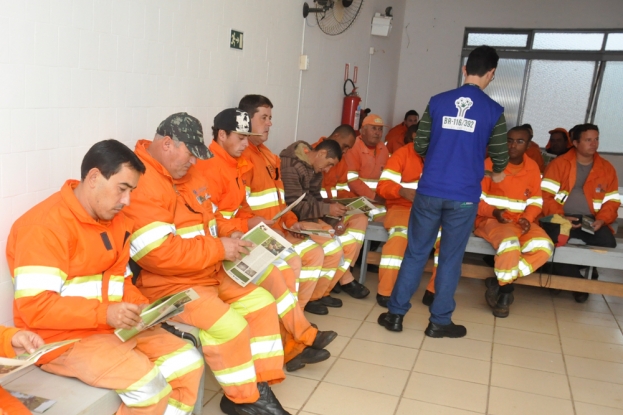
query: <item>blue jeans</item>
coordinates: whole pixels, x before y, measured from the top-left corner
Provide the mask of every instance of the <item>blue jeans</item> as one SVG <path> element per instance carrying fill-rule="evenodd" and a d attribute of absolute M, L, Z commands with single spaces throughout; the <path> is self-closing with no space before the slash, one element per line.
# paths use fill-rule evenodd
<path fill-rule="evenodd" d="M 439 260 L 435 283 L 435 299 L 430 308 L 432 323 L 444 325 L 451 323 L 451 317 L 456 305 L 454 296 L 461 274 L 461 267 L 466 245 L 473 229 L 478 203 L 462 202 L 417 194 L 411 210 L 408 231 L 408 243 L 402 264 L 388 304 L 389 313 L 405 315 L 411 307 L 410 300 L 419 286 L 422 274 L 436 239 L 439 227 L 443 227 L 440 243 Z"/>

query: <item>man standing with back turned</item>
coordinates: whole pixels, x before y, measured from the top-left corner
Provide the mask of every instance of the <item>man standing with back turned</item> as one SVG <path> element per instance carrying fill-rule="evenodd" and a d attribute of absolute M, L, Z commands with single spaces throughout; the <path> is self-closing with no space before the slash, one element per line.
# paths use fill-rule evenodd
<path fill-rule="evenodd" d="M 482 92 L 494 78 L 499 57 L 494 48 L 482 45 L 471 52 L 463 69 L 465 82 L 463 86 L 432 97 L 422 118 L 414 145 L 418 154 L 425 158 L 424 167 L 410 214 L 407 250 L 388 304 L 389 312 L 379 315 L 378 323 L 391 331 L 402 331 L 402 323 L 404 316 L 411 306 L 410 299 L 418 288 L 423 271 L 441 225 L 442 229 L 439 258 L 435 284 L 435 298 L 430 308 L 431 316 L 425 334 L 430 337 L 462 337 L 466 335 L 466 327 L 452 324 L 451 317 L 456 305 L 453 297 L 461 274 L 461 264 L 467 242 L 472 229 L 481 193 L 480 183 L 484 175 L 484 160 L 487 149 L 493 163 L 492 181 L 498 182 L 504 179 L 504 170 L 508 162 L 508 150 L 506 140 L 506 125 L 502 107 Z"/>

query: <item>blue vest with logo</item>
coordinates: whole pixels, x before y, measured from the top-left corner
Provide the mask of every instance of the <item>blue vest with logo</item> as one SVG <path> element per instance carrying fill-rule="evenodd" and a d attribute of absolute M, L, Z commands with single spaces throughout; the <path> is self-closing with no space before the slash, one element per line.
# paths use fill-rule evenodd
<path fill-rule="evenodd" d="M 488 144 L 493 130 L 504 109 L 475 85 L 463 85 L 462 87 L 439 94 L 431 98 L 429 105 L 431 124 L 430 141 L 425 159 L 423 173 L 419 181 L 417 192 L 424 195 L 464 202 L 478 203 L 481 195 L 481 181 L 484 175 L 484 161 Z"/>

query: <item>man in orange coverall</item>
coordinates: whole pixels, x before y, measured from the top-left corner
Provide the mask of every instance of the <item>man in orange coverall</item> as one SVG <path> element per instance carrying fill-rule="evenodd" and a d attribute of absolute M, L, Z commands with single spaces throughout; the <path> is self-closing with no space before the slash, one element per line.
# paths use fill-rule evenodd
<path fill-rule="evenodd" d="M 43 370 L 62 376 L 75 377 L 92 386 L 116 390 L 123 402 L 117 414 L 190 414 L 195 403 L 199 382 L 203 372 L 203 362 L 200 355 L 193 346 L 159 328 L 142 332 L 124 343 L 112 332 L 117 328 L 131 328 L 141 323 L 140 312 L 149 301 L 132 283 L 132 274 L 128 268 L 132 222 L 120 211 L 129 205 L 131 194 L 146 166 L 125 145 L 113 139 L 96 143 L 86 154 L 81 165 L 81 181 L 68 180 L 60 190 L 27 212 L 14 223 L 7 242 L 7 258 L 15 286 L 14 318 L 16 326 L 38 333 L 47 343 L 77 338 L 81 341 L 45 354 L 38 362 Z"/>
<path fill-rule="evenodd" d="M 218 238 L 232 233 L 225 223 L 217 223 L 213 215 L 209 192 L 202 176 L 194 167 L 197 159 L 205 159 L 211 155 L 204 143 L 201 122 L 186 113 L 177 113 L 166 118 L 158 127 L 153 141 L 139 140 L 134 151 L 147 167 L 127 213 L 135 222 L 131 242 L 131 257 L 141 268 L 137 285 L 148 298 L 154 299 L 193 287 L 200 298 L 186 305 L 185 310 L 173 319 L 199 328 L 203 354 L 224 392 L 220 407 L 227 414 L 286 414 L 268 385 L 283 381 L 283 351 L 275 301 L 269 292 L 252 284 L 242 288 L 224 272 L 221 265 L 223 260 L 237 260 L 253 244 L 239 239 L 241 234 Z"/>
<path fill-rule="evenodd" d="M 487 288 L 485 296 L 494 316 L 504 318 L 509 315 L 509 308 L 513 301 L 513 281 L 519 277 L 527 276 L 546 263 L 555 248 L 547 234 L 537 223 L 537 218 L 541 213 L 543 202 L 540 183 L 540 170 L 536 162 L 525 154 L 530 142 L 530 130 L 524 126 L 518 126 L 510 129 L 507 134 L 509 163 L 503 172 L 507 175 L 500 183 L 494 183 L 488 175 L 482 179 L 482 193 L 475 222 L 474 234 L 488 241 L 496 251 L 494 266 L 496 277 L 491 277 L 486 280 Z M 489 157 L 485 161 L 485 170 L 492 171 L 492 161 Z"/>
<path fill-rule="evenodd" d="M 22 331 L 16 328 L 6 327 L 0 326 L 0 357 L 14 358 L 17 355 L 25 353 L 32 353 L 38 348 L 44 345 L 43 339 L 38 335 L 34 333 L 26 331 Z M 0 386 L 0 415 L 31 415 L 31 412 L 18 400 Z"/>
<path fill-rule="evenodd" d="M 414 110 L 410 110 L 405 114 L 404 121 L 392 128 L 388 133 L 385 138 L 385 142 L 388 150 L 390 154 L 392 154 L 405 145 L 405 135 L 407 130 L 410 126 L 415 125 L 419 122 L 419 114 Z"/>
<path fill-rule="evenodd" d="M 541 149 L 538 144 L 533 141 L 533 130 L 531 124 L 523 124 L 523 127 L 526 127 L 529 132 L 530 138 L 530 143 L 527 150 L 526 150 L 525 154 L 536 162 L 542 175 L 544 171 L 545 167 L 545 162 L 541 153 Z"/>
<path fill-rule="evenodd" d="M 592 124 L 582 124 L 574 127 L 572 137 L 573 147 L 563 154 L 552 160 L 546 169 L 541 186 L 543 193 L 543 215 L 547 216 L 556 214 L 567 217 L 573 224 L 569 237 L 583 240 L 587 245 L 609 247 L 616 247 L 616 240 L 610 226 L 617 218 L 621 200 L 618 191 L 618 180 L 616 171 L 612 165 L 598 154 L 599 140 L 599 131 L 597 126 Z M 581 278 L 579 266 L 568 264 L 554 264 L 554 274 Z M 592 220 L 593 234 L 582 230 L 582 216 Z M 574 297 L 577 302 L 584 303 L 588 298 L 588 293 L 575 292 Z M 596 269 L 593 269 L 592 278 L 597 279 Z"/>
<path fill-rule="evenodd" d="M 361 134 L 357 139 L 353 148 L 345 154 L 345 158 L 348 169 L 348 182 L 350 190 L 358 197 L 363 196 L 371 200 L 384 204 L 385 200 L 376 193 L 378 182 L 382 171 L 389 158 L 389 153 L 386 146 L 382 140 L 383 127 L 384 125 L 383 121 L 378 115 L 370 114 L 363 121 L 361 129 Z M 385 207 L 381 207 L 370 212 L 370 216 L 374 220 L 382 221 L 385 214 Z"/>
<path fill-rule="evenodd" d="M 243 157 L 250 162 L 253 167 L 242 176 L 247 188 L 247 198 L 237 215 L 255 215 L 270 220 L 286 207 L 283 183 L 281 177 L 281 159 L 263 144 L 267 141 L 272 121 L 272 102 L 266 97 L 259 95 L 247 95 L 239 102 L 239 108 L 248 113 L 251 118 L 253 132 L 263 134 L 259 136 L 250 136 L 249 145 L 243 152 Z M 285 237 L 294 244 L 293 248 L 302 260 L 301 278 L 299 293 L 299 303 L 306 303 L 314 293 L 319 278 L 334 279 L 343 257 L 343 250 L 335 239 L 315 235 L 308 238 L 296 233 L 297 229 L 318 227 L 316 224 L 300 223 L 296 215 L 290 211 L 279 218 L 271 227 L 283 235 L 285 226 L 295 231 L 285 233 Z M 307 304 L 306 309 L 317 314 L 328 314 L 327 306 L 310 309 Z M 313 282 L 310 275 L 315 271 L 317 276 Z M 314 285 L 312 289 L 302 287 L 306 284 Z M 307 299 L 301 299 L 304 291 Z"/>
<path fill-rule="evenodd" d="M 250 120 L 247 113 L 235 108 L 230 108 L 219 113 L 214 119 L 213 140 L 209 148 L 215 156 L 207 160 L 199 160 L 196 165 L 197 170 L 201 171 L 208 185 L 212 204 L 217 220 L 225 221 L 237 231 L 246 232 L 265 219 L 254 216 L 248 219 L 233 218 L 233 213 L 244 202 L 246 192 L 242 176 L 250 166 L 248 161 L 241 156 L 248 143 L 248 137 L 262 135 L 251 132 Z M 317 363 L 328 359 L 330 353 L 324 349 L 338 334 L 332 331 L 321 332 L 309 323 L 297 301 L 296 276 L 294 272 L 283 259 L 278 258 L 271 264 L 267 264 L 267 268 L 256 275 L 252 282 L 268 290 L 277 301 L 277 308 L 281 321 L 286 367 L 288 371 L 298 370 L 308 363 Z M 284 282 L 278 286 L 273 283 L 265 285 L 276 278 Z"/>

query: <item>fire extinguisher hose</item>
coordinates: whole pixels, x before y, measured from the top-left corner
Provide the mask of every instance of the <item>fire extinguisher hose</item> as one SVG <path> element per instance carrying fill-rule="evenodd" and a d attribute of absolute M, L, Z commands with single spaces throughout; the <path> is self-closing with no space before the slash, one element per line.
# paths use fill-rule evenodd
<path fill-rule="evenodd" d="M 356 89 L 357 89 L 354 83 L 351 79 L 346 79 L 344 83 L 343 90 L 345 96 L 348 96 L 355 93 Z M 352 89 L 350 94 L 346 92 L 346 87 L 349 82 L 352 86 Z"/>

